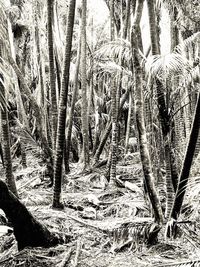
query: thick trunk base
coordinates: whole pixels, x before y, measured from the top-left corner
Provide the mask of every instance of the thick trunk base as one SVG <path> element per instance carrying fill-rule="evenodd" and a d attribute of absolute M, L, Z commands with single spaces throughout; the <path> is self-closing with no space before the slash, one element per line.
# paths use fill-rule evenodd
<path fill-rule="evenodd" d="M 50 232 L 46 227 L 36 220 L 23 204 L 15 197 L 13 193 L 9 191 L 7 186 L 4 182 L 0 180 L 0 208 L 4 211 L 14 230 L 14 234 L 18 244 L 18 249 L 21 250 L 27 247 L 51 247 L 64 242 L 64 239 L 58 235 Z"/>

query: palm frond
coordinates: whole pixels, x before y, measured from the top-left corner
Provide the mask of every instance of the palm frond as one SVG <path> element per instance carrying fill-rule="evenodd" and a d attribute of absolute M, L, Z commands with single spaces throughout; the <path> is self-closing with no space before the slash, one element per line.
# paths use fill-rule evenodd
<path fill-rule="evenodd" d="M 180 75 L 187 70 L 191 69 L 191 67 L 188 62 L 186 58 L 185 58 L 181 55 L 177 53 L 172 53 L 162 56 L 163 55 L 158 55 L 152 56 L 147 59 L 146 66 L 146 72 L 148 76 L 153 77 L 153 78 L 157 76 L 161 78 L 169 78 L 174 75 Z"/>
<path fill-rule="evenodd" d="M 16 117 L 15 121 L 17 125 L 17 127 L 15 129 L 15 133 L 17 133 L 17 135 L 18 135 L 20 139 L 25 145 L 26 150 L 33 149 L 31 150 L 36 149 L 38 150 L 39 146 L 39 145 L 35 139 L 34 138 L 30 131 L 26 129 L 26 128 Z"/>
<path fill-rule="evenodd" d="M 105 44 L 94 53 L 94 57 L 97 59 L 107 58 L 108 59 L 112 59 L 116 61 L 117 62 L 119 62 L 119 59 L 126 62 L 126 65 L 129 65 L 131 57 L 131 43 L 124 39 L 117 39 L 117 40 L 110 42 L 109 42 Z"/>
<path fill-rule="evenodd" d="M 102 62 L 98 62 L 98 64 L 96 64 L 95 69 L 100 75 L 106 74 L 110 76 L 111 75 L 115 75 L 115 76 L 119 74 L 119 73 L 123 73 L 123 77 L 126 76 L 130 78 L 132 78 L 132 72 L 128 70 L 127 70 L 123 67 L 113 61 L 109 60 Z"/>
<path fill-rule="evenodd" d="M 175 47 L 174 52 L 177 53 L 181 54 L 184 50 L 188 50 L 190 49 L 192 45 L 197 44 L 198 44 L 198 43 L 200 40 L 200 31 L 198 32 L 197 32 L 192 35 L 186 39 L 178 45 Z"/>

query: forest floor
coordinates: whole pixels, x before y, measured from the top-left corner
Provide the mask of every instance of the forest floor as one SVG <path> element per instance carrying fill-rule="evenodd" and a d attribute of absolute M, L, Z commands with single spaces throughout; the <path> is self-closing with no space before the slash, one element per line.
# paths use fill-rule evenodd
<path fill-rule="evenodd" d="M 137 227 L 137 222 L 152 223 L 150 211 L 144 197 L 142 186 L 142 182 L 143 176 L 138 154 L 136 152 L 126 159 L 126 165 L 124 159 L 117 165 L 117 177 L 121 179 L 125 187 L 105 188 L 105 179 L 103 175 L 103 168 L 99 168 L 96 172 L 82 176 L 78 174 L 79 165 L 75 164 L 72 165 L 72 171 L 64 183 L 63 194 L 63 201 L 65 205 L 65 209 L 61 211 L 52 209 L 51 205 L 52 201 L 52 188 L 48 188 L 48 181 L 44 176 L 45 167 L 40 165 L 32 156 L 28 156 L 28 168 L 22 169 L 17 161 L 14 166 L 14 174 L 16 178 L 20 197 L 22 201 L 35 217 L 44 224 L 52 231 L 71 235 L 72 239 L 70 243 L 64 244 L 49 248 L 28 248 L 18 252 L 16 242 L 13 234 L 8 234 L 0 236 L 0 266 L 55 266 L 60 267 L 67 266 L 98 267 L 166 266 L 200 266 L 198 265 L 185 265 L 189 261 L 197 261 L 200 257 L 200 244 L 192 239 L 189 233 L 193 233 L 192 228 L 175 240 L 165 240 L 164 235 L 164 229 L 160 231 L 159 236 L 158 243 L 149 247 L 136 237 L 140 231 L 144 231 L 141 227 Z"/>

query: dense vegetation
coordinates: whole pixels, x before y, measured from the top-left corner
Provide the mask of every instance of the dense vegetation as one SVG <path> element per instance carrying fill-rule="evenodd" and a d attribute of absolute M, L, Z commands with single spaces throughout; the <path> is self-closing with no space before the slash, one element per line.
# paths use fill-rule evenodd
<path fill-rule="evenodd" d="M 110 246 L 112 252 L 119 252 L 128 247 L 140 251 L 143 243 L 150 248 L 166 238 L 178 238 L 182 241 L 187 234 L 187 241 L 197 249 L 199 240 L 198 232 L 199 210 L 199 176 L 200 78 L 200 5 L 198 0 L 181 1 L 177 0 L 71 0 L 65 1 L 43 0 L 0 0 L 0 104 L 1 112 L 0 151 L 2 163 L 2 177 L 0 183 L 0 208 L 6 213 L 0 216 L 0 222 L 13 227 L 19 251 L 29 247 L 49 247 L 63 243 L 73 247 L 74 229 L 62 235 L 61 231 L 50 231 L 47 224 L 32 216 L 33 209 L 25 201 L 25 196 L 33 191 L 36 200 L 41 189 L 44 203 L 46 196 L 50 205 L 49 214 L 56 212 L 59 226 L 65 213 L 70 216 L 72 210 L 76 210 L 77 216 L 70 219 L 108 235 L 109 230 L 114 240 L 102 245 L 102 250 Z M 93 224 L 89 220 L 97 220 L 97 212 L 103 222 L 107 215 L 106 210 L 114 221 L 112 231 Z M 78 265 L 78 258 L 82 247 L 78 241 L 74 266 Z M 66 254 L 65 261 L 58 266 L 64 266 L 71 256 L 73 250 L 69 250 Z M 132 196 L 135 202 L 134 206 L 126 207 L 127 203 L 132 203 Z M 31 185 L 36 178 L 41 178 L 37 184 Z M 28 185 L 30 190 L 18 190 Z M 96 266 L 110 266 L 99 262 Z M 93 194 L 84 199 L 92 189 Z M 120 225 L 114 223 L 121 217 Z M 115 216 L 111 215 L 114 208 Z M 21 171 L 21 177 L 16 174 Z M 197 230 L 192 230 L 195 224 Z"/>

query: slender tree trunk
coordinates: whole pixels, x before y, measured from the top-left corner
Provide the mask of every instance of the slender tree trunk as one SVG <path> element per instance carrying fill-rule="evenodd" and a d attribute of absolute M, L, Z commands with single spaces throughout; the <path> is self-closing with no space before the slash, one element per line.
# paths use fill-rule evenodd
<path fill-rule="evenodd" d="M 115 32 L 114 25 L 114 0 L 109 0 L 110 2 L 109 1 L 110 7 L 110 40 L 113 41 L 114 39 Z"/>
<path fill-rule="evenodd" d="M 160 201 L 157 194 L 154 183 L 154 178 L 153 176 L 151 163 L 148 149 L 144 117 L 143 96 L 143 91 L 142 70 L 140 65 L 138 49 L 138 39 L 139 25 L 141 18 L 143 6 L 143 0 L 138 0 L 136 10 L 134 21 L 132 28 L 131 39 L 132 50 L 133 66 L 133 73 L 135 74 L 136 108 L 136 121 L 138 133 L 138 137 L 140 146 L 140 153 L 143 169 L 144 174 L 145 182 L 152 207 L 154 212 L 155 220 L 158 224 L 163 222 L 163 216 Z"/>
<path fill-rule="evenodd" d="M 198 92 L 198 98 L 195 110 L 193 121 L 189 138 L 186 150 L 185 156 L 183 161 L 181 173 L 180 173 L 178 186 L 175 197 L 171 213 L 171 217 L 175 220 L 177 220 L 180 213 L 187 185 L 190 171 L 192 164 L 193 159 L 196 146 L 199 134 L 200 122 L 200 115 L 199 117 L 200 111 L 200 96 Z"/>
<path fill-rule="evenodd" d="M 82 101 L 82 107 L 81 111 L 82 123 L 83 146 L 82 152 L 83 170 L 91 169 L 90 168 L 89 145 L 89 132 L 88 115 L 88 111 L 87 90 L 87 86 L 86 67 L 86 63 L 87 65 L 86 58 L 86 18 L 87 4 L 87 0 L 82 0 L 82 15 L 81 36 L 81 81 Z"/>
<path fill-rule="evenodd" d="M 51 98 L 51 114 L 52 118 L 51 118 L 53 141 L 53 147 L 55 150 L 56 143 L 57 123 L 57 117 L 58 113 L 57 108 L 56 86 L 56 79 L 54 59 L 54 54 L 53 35 L 52 23 L 53 15 L 53 10 L 54 0 L 47 0 L 47 20 L 48 42 L 49 63 L 50 86 Z"/>
<path fill-rule="evenodd" d="M 41 102 L 41 106 L 44 107 L 45 96 L 44 95 L 44 80 L 42 59 L 41 44 L 40 46 L 41 41 L 40 34 L 40 29 L 38 23 L 38 16 L 40 16 L 40 7 L 38 2 L 37 0 L 33 7 L 34 11 L 35 25 L 35 39 L 36 47 L 37 59 L 39 79 L 40 84 Z"/>
<path fill-rule="evenodd" d="M 94 156 L 94 165 L 97 164 L 98 161 L 101 154 L 106 143 L 108 137 L 112 128 L 111 116 L 109 116 L 109 120 L 108 121 L 105 129 L 101 140 L 97 150 Z M 127 88 L 127 90 L 122 97 L 120 103 L 119 114 L 125 102 L 128 97 L 130 90 L 130 88 Z M 110 113 L 109 115 L 111 115 Z"/>
<path fill-rule="evenodd" d="M 123 38 L 126 39 L 128 35 L 129 26 L 130 24 L 129 25 L 130 19 L 130 4 L 131 0 L 127 0 L 126 3 L 126 10 L 125 21 L 124 25 Z"/>
<path fill-rule="evenodd" d="M 54 167 L 54 184 L 53 207 L 56 208 L 61 208 L 62 206 L 60 201 L 62 182 L 62 172 L 63 154 L 63 150 L 65 146 L 65 135 L 66 119 L 67 101 L 68 95 L 69 75 L 70 61 L 71 55 L 72 39 L 74 22 L 75 8 L 76 0 L 71 0 L 69 3 L 67 21 L 66 43 L 65 48 L 65 52 L 63 70 L 62 82 L 60 98 L 59 104 L 58 123 L 58 128 L 56 142 L 56 151 Z"/>
<path fill-rule="evenodd" d="M 172 174 L 171 169 L 172 169 L 171 164 L 172 160 L 171 157 L 172 153 L 171 149 L 170 130 L 171 127 L 170 122 L 170 118 L 168 109 L 164 93 L 164 87 L 162 83 L 160 82 L 158 78 L 156 78 L 155 81 L 156 82 L 157 98 L 159 113 L 159 118 L 161 125 L 162 132 L 164 145 L 164 149 L 166 168 L 166 177 L 167 195 L 166 212 L 166 216 L 168 217 L 172 206 L 173 198 L 173 194 L 171 193 L 174 193 L 177 185 L 177 176 L 171 176 L 176 173 L 175 169 Z M 150 31 L 151 43 L 152 55 L 155 55 L 160 54 L 159 38 L 157 29 L 155 9 L 155 1 L 153 0 L 147 0 L 147 4 L 149 16 Z M 174 166 L 173 166 L 174 169 L 176 167 Z M 174 184 L 174 189 L 173 187 Z"/>
<path fill-rule="evenodd" d="M 128 115 L 127 124 L 126 131 L 125 146 L 125 154 L 129 153 L 128 152 L 129 141 L 130 133 L 131 120 L 132 112 L 132 101 L 131 92 L 129 95 L 129 104 Z"/>
<path fill-rule="evenodd" d="M 80 64 L 81 48 L 80 50 L 81 44 L 81 34 L 79 37 L 79 42 L 78 46 L 76 62 L 74 79 L 73 86 L 73 91 L 72 96 L 71 107 L 69 113 L 69 117 L 67 130 L 66 137 L 66 146 L 65 165 L 65 172 L 68 173 L 69 173 L 70 169 L 69 168 L 69 156 L 71 144 L 71 136 L 72 132 L 73 118 L 75 106 L 76 101 L 78 92 L 78 77 Z"/>

